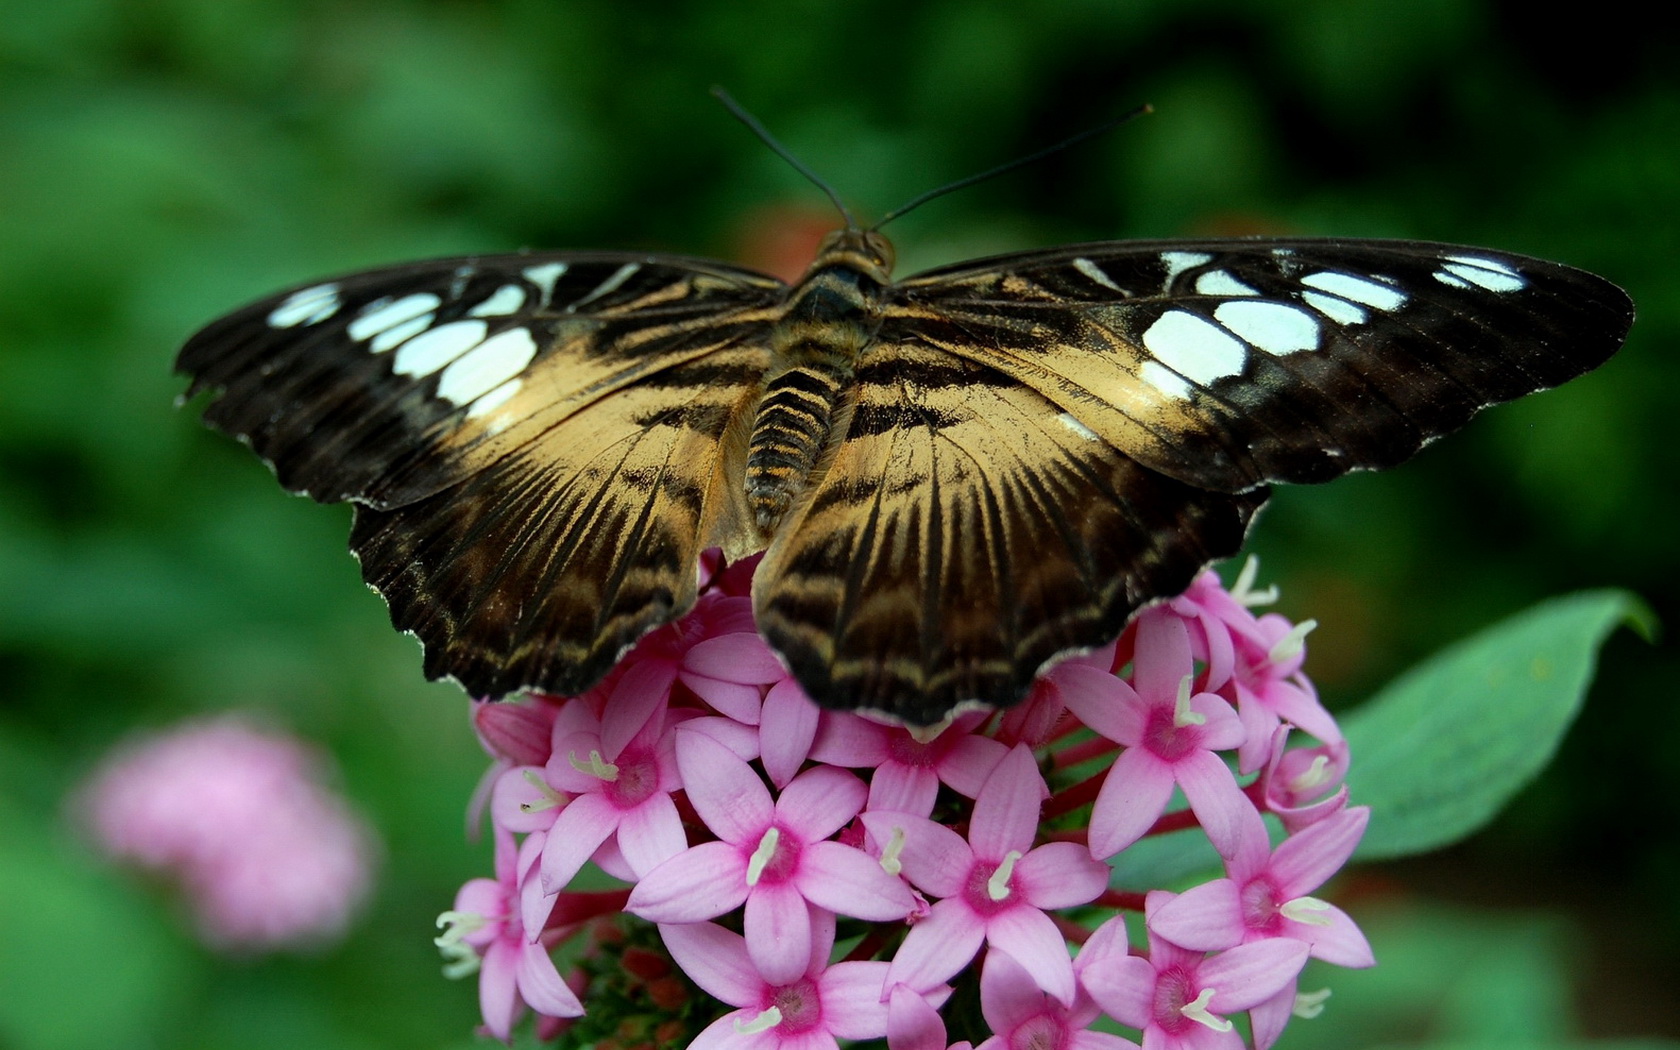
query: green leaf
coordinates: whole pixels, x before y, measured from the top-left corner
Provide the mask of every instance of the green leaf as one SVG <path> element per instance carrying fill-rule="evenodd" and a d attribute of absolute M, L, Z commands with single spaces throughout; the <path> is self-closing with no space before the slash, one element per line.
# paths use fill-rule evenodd
<path fill-rule="evenodd" d="M 1636 597 L 1622 591 L 1594 591 L 1544 602 L 1443 651 L 1401 676 L 1344 722 L 1353 760 L 1348 778 L 1353 801 L 1372 807 L 1371 826 L 1356 856 L 1363 860 L 1403 856 L 1447 846 L 1480 828 L 1548 763 L 1579 708 L 1594 671 L 1598 647 L 1615 627 L 1626 623 L 1649 638 L 1654 622 Z"/>

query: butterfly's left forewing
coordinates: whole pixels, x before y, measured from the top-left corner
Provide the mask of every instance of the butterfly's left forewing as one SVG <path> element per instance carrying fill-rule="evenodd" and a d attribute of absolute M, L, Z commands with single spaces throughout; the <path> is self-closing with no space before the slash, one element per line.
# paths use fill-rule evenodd
<path fill-rule="evenodd" d="M 884 332 L 915 330 L 956 354 L 1005 372 L 1045 395 L 1115 446 L 1153 469 L 1202 487 L 1235 492 L 1268 482 L 1322 482 L 1350 470 L 1392 467 L 1487 406 L 1560 384 L 1601 364 L 1620 346 L 1633 317 L 1627 294 L 1601 278 L 1559 264 L 1486 250 L 1418 242 L 1305 240 L 1126 242 L 1084 245 L 975 262 L 919 275 L 900 284 Z"/>
<path fill-rule="evenodd" d="M 643 633 L 682 614 L 695 600 L 698 555 L 709 545 L 741 555 L 757 541 L 744 512 L 738 453 L 769 362 L 763 338 L 787 290 L 779 281 L 716 264 L 659 257 L 595 254 L 454 259 L 359 274 L 282 293 L 215 322 L 187 343 L 177 365 L 194 377 L 190 392 L 214 391 L 205 419 L 253 445 L 288 487 L 324 501 L 350 500 L 358 505 L 351 541 L 368 583 L 386 597 L 394 623 L 422 640 L 430 677 L 453 676 L 475 695 L 500 696 L 526 687 L 571 694 L 587 688 Z"/>

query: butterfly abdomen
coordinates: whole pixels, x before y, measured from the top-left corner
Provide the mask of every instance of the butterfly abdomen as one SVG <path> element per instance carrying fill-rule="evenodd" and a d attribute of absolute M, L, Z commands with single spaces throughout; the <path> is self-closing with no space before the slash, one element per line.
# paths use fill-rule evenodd
<path fill-rule="evenodd" d="M 837 414 L 842 411 L 853 373 L 853 359 L 843 349 L 812 342 L 798 348 L 804 361 L 770 377 L 758 409 L 751 434 L 746 469 L 747 496 L 758 527 L 767 534 L 773 531 L 799 493 L 803 490 L 829 444 Z"/>

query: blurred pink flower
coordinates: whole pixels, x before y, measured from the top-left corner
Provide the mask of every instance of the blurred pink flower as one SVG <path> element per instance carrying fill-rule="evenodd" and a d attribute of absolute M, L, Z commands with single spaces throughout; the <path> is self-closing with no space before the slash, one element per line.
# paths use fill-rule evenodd
<path fill-rule="evenodd" d="M 235 716 L 181 727 L 130 741 L 108 755 L 79 792 L 78 802 L 99 846 L 113 857 L 156 871 L 179 883 L 203 939 L 218 949 L 258 951 L 326 943 L 340 937 L 369 889 L 377 845 L 369 828 L 324 783 L 324 761 L 302 742 L 274 730 L 260 729 Z"/>

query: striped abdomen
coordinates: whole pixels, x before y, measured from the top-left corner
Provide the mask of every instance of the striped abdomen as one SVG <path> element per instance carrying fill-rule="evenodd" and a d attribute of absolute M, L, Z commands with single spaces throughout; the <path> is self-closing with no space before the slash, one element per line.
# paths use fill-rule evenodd
<path fill-rule="evenodd" d="M 769 379 L 758 408 L 750 438 L 745 478 L 748 501 L 759 528 L 768 536 L 805 486 L 827 446 L 837 413 L 843 405 L 852 380 L 854 358 L 843 349 L 810 340 L 796 345 L 788 356 L 798 361 Z"/>

